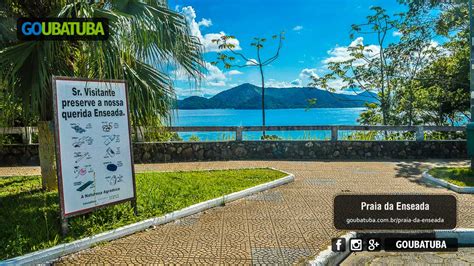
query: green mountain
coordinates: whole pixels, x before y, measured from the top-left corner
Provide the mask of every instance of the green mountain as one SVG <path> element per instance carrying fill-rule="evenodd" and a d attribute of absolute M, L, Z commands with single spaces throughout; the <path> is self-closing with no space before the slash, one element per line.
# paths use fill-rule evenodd
<path fill-rule="evenodd" d="M 370 103 L 377 101 L 375 93 L 364 92 L 358 95 L 352 95 L 332 93 L 327 91 L 308 87 L 299 88 L 298 86 L 293 88 L 266 88 L 265 92 L 265 105 L 266 109 L 304 108 L 310 107 L 315 108 L 340 108 L 363 107 L 366 102 Z M 178 100 L 178 109 L 261 109 L 261 89 L 253 84 L 246 83 L 217 94 L 211 98 L 207 98 L 196 96 L 192 96 L 182 100 Z M 310 106 L 308 101 L 311 99 L 316 99 L 316 104 Z"/>

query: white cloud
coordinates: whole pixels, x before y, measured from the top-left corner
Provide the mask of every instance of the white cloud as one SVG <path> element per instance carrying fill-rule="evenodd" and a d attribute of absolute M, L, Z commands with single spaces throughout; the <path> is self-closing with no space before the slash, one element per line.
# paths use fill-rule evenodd
<path fill-rule="evenodd" d="M 430 43 L 430 47 L 438 47 L 439 45 L 439 43 L 437 41 L 433 40 L 431 40 Z"/>
<path fill-rule="evenodd" d="M 198 89 L 196 88 L 187 88 L 175 87 L 176 94 L 178 98 L 179 99 L 183 99 L 192 96 L 197 96 L 204 97 L 208 98 L 214 96 L 214 95 L 223 91 L 227 89 L 225 88 L 220 87 L 218 88 L 214 88 L 202 87 Z"/>
<path fill-rule="evenodd" d="M 301 83 L 303 83 L 301 79 L 296 79 L 291 82 L 289 83 L 292 85 L 296 87 L 300 87 L 304 84 Z"/>
<path fill-rule="evenodd" d="M 230 70 L 232 71 L 228 71 L 227 74 L 230 75 L 239 75 L 243 74 L 243 72 L 236 70 Z"/>
<path fill-rule="evenodd" d="M 336 93 L 350 94 L 354 94 L 352 90 L 341 89 L 347 85 L 346 81 L 345 83 L 341 78 L 337 78 L 333 80 L 329 80 L 327 83 L 329 87 L 335 89 L 336 91 Z"/>
<path fill-rule="evenodd" d="M 246 62 L 246 65 L 250 66 L 253 65 L 257 65 L 258 63 L 259 62 L 255 59 L 252 58 L 250 59 Z"/>
<path fill-rule="evenodd" d="M 267 87 L 278 88 L 282 88 L 295 87 L 295 85 L 291 83 L 293 82 L 282 81 L 278 81 L 274 79 L 269 79 L 265 82 L 265 86 Z"/>
<path fill-rule="evenodd" d="M 207 19 L 203 18 L 199 23 L 198 21 L 198 26 L 201 26 L 208 27 L 212 26 L 212 21 L 209 19 Z"/>
<path fill-rule="evenodd" d="M 286 81 L 280 81 L 273 79 L 269 79 L 265 82 L 265 86 L 267 87 L 278 88 L 284 88 L 301 87 L 303 86 L 302 81 L 302 80 L 298 79 L 298 78 L 290 82 Z"/>
<path fill-rule="evenodd" d="M 338 46 L 328 51 L 329 57 L 322 61 L 324 64 L 335 63 L 347 61 L 353 59 L 353 57 L 349 48 L 354 47 L 361 45 L 365 45 L 363 43 L 364 40 L 363 37 L 358 37 L 347 46 Z M 378 55 L 380 51 L 380 47 L 376 45 L 368 45 L 364 47 L 364 55 L 369 58 L 373 57 Z M 357 66 L 364 65 L 365 61 L 362 59 L 358 59 L 353 62 L 353 65 Z"/>
<path fill-rule="evenodd" d="M 183 14 L 186 20 L 189 25 L 190 29 L 192 35 L 197 37 L 201 42 L 204 48 L 204 52 L 213 52 L 220 51 L 217 43 L 213 43 L 212 40 L 217 39 L 226 34 L 226 33 L 222 31 L 218 33 L 209 33 L 203 35 L 201 31 L 201 27 L 208 27 L 212 26 L 212 20 L 203 18 L 198 23 L 196 20 L 196 12 L 192 6 L 185 6 L 187 7 L 182 7 L 179 11 Z M 237 39 L 231 39 L 227 42 L 236 46 L 235 47 L 234 50 L 241 50 L 240 44 Z"/>
<path fill-rule="evenodd" d="M 225 86 L 226 84 L 227 77 L 226 76 L 218 67 L 207 62 L 206 63 L 207 72 L 205 75 L 205 79 L 207 84 L 211 86 Z"/>
<path fill-rule="evenodd" d="M 392 36 L 397 37 L 404 36 L 402 35 L 404 34 L 399 31 L 394 31 L 392 34 Z"/>
<path fill-rule="evenodd" d="M 316 72 L 319 71 L 315 68 L 305 68 L 299 73 L 298 78 L 295 79 L 289 82 L 287 81 L 281 81 L 273 79 L 268 79 L 266 82 L 266 87 L 281 88 L 302 87 L 307 85 L 310 81 L 312 81 L 311 77 L 319 77 Z"/>
<path fill-rule="evenodd" d="M 347 61 L 353 59 L 350 49 L 352 47 L 356 47 L 360 45 L 364 45 L 363 41 L 364 41 L 363 37 L 359 37 L 354 40 L 347 46 L 337 46 L 331 49 L 327 52 L 329 56 L 322 61 L 323 67 L 321 68 L 306 68 L 301 71 L 299 75 L 299 79 L 302 80 L 303 86 L 312 81 L 311 77 L 319 77 L 318 73 L 325 73 L 329 63 L 335 63 Z M 348 84 L 340 78 L 335 78 L 337 79 L 329 80 L 327 83 L 329 87 L 335 89 L 337 93 L 346 93 L 351 94 L 354 92 L 346 90 L 341 89 Z M 375 45 L 368 45 L 364 47 L 364 55 L 369 58 L 377 56 L 380 51 L 379 46 Z M 356 66 L 363 66 L 366 62 L 362 59 L 357 59 L 352 63 Z"/>
<path fill-rule="evenodd" d="M 303 80 L 304 79 L 315 77 L 319 77 L 317 73 L 316 74 L 317 70 L 316 68 L 306 68 L 302 70 L 299 75 L 299 78 Z"/>
<path fill-rule="evenodd" d="M 294 31 L 300 31 L 304 28 L 302 27 L 304 26 L 298 25 L 294 27 L 293 30 Z"/>
<path fill-rule="evenodd" d="M 289 83 L 293 86 L 297 86 L 298 87 L 305 86 L 310 82 L 312 81 L 312 77 L 319 77 L 317 73 L 315 73 L 319 70 L 315 68 L 306 68 L 302 70 L 301 70 L 297 79 L 296 79 Z"/>
<path fill-rule="evenodd" d="M 221 87 L 226 86 L 232 86 L 237 84 L 229 84 L 226 82 L 231 81 L 232 76 L 240 75 L 245 74 L 238 70 L 231 70 L 227 72 L 223 72 L 220 68 L 208 62 L 205 62 L 206 73 L 204 74 L 203 83 L 207 86 Z M 178 81 L 188 81 L 189 77 L 184 70 L 180 69 L 179 70 L 175 70 L 171 72 L 171 76 Z"/>

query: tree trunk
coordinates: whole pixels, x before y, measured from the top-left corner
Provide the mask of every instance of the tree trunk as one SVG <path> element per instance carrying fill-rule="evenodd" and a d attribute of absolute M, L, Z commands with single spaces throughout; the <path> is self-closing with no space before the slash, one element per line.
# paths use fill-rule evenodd
<path fill-rule="evenodd" d="M 43 189 L 49 191 L 58 189 L 56 166 L 56 160 L 54 130 L 54 126 L 52 121 L 39 121 L 38 124 L 39 153 L 42 181 L 42 185 Z"/>
<path fill-rule="evenodd" d="M 259 66 L 260 74 L 261 78 L 262 98 L 262 120 L 263 138 L 265 141 L 266 133 L 266 125 L 265 106 L 265 81 L 264 77 L 263 66 L 261 60 L 260 53 L 260 49 L 257 50 L 257 55 Z"/>
<path fill-rule="evenodd" d="M 263 71 L 264 70 L 260 69 L 261 73 L 261 77 L 262 83 L 261 82 L 262 90 L 262 116 L 263 134 L 264 139 L 266 135 L 266 123 L 265 106 L 265 89 L 264 80 Z"/>

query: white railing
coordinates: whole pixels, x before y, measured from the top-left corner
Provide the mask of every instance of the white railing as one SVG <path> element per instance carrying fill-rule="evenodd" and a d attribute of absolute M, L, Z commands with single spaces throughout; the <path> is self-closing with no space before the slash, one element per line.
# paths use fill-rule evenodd
<path fill-rule="evenodd" d="M 415 141 L 425 141 L 425 132 L 464 132 L 466 127 L 462 126 L 385 126 L 364 126 L 342 125 L 320 125 L 316 126 L 266 126 L 265 131 L 331 131 L 331 141 L 339 141 L 338 135 L 339 131 L 365 131 L 388 132 L 415 132 Z M 257 126 L 188 126 L 186 127 L 166 127 L 165 130 L 172 132 L 235 132 L 235 141 L 243 141 L 243 132 L 248 132 L 263 131 L 263 126 Z M 39 132 L 36 127 L 12 127 L 10 128 L 0 128 L 0 135 L 21 135 L 23 144 L 32 144 L 32 134 Z M 142 142 L 145 138 L 144 135 L 148 129 L 142 128 L 137 131 L 136 138 L 138 142 Z"/>

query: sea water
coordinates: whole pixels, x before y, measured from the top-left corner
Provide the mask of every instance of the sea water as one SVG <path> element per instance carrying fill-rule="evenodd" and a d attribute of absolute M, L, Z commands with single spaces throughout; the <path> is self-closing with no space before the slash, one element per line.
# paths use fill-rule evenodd
<path fill-rule="evenodd" d="M 366 108 L 315 108 L 311 109 L 272 109 L 266 110 L 266 126 L 290 126 L 313 125 L 358 125 L 357 120 L 360 114 Z M 177 110 L 172 120 L 172 126 L 262 126 L 262 114 L 261 110 L 210 109 L 199 109 L 197 110 Z M 309 139 L 330 139 L 330 131 L 267 131 L 267 135 L 276 135 L 284 139 L 296 140 Z M 183 132 L 178 134 L 185 140 L 189 140 L 192 135 L 197 136 L 201 141 L 224 140 L 230 140 L 235 139 L 235 133 L 231 132 Z M 263 132 L 244 132 L 243 136 L 244 140 L 255 140 L 259 139 Z"/>

